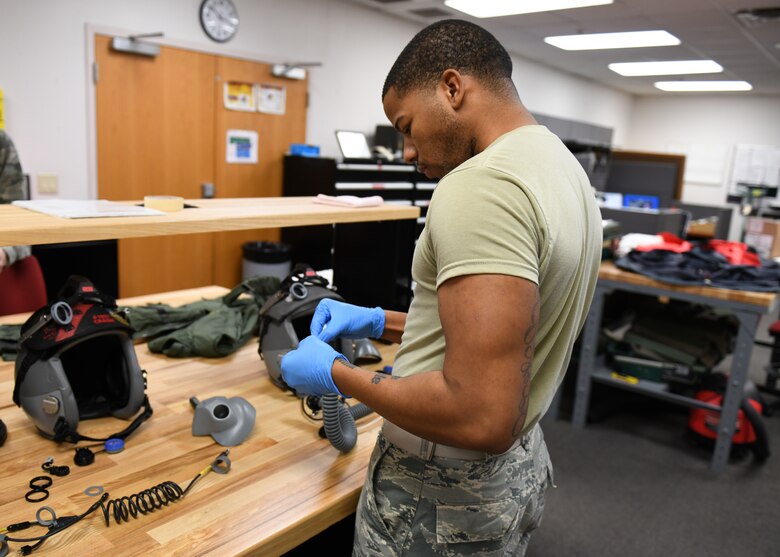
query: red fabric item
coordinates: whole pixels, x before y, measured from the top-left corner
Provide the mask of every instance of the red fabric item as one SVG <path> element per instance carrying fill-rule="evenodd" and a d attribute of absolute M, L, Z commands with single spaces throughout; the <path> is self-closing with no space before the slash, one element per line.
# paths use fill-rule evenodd
<path fill-rule="evenodd" d="M 717 432 L 720 420 L 720 412 L 698 408 L 694 408 L 690 411 L 689 428 L 703 437 L 710 439 L 717 439 Z M 732 437 L 732 443 L 739 444 L 755 443 L 756 439 L 755 429 L 746 417 L 744 411 L 739 409 L 735 431 Z M 701 390 L 694 395 L 697 400 L 718 406 L 722 406 L 723 395 L 709 390 Z M 763 409 L 758 401 L 750 399 L 749 404 L 760 414 Z"/>
<path fill-rule="evenodd" d="M 656 244 L 645 245 L 634 248 L 637 251 L 643 252 L 655 250 L 661 250 L 672 251 L 678 253 L 682 253 L 690 251 L 692 248 L 692 244 L 668 232 L 661 232 L 657 235 L 662 238 L 663 241 Z"/>
<path fill-rule="evenodd" d="M 6 315 L 36 311 L 47 303 L 47 297 L 44 279 L 40 266 L 35 256 L 31 255 L 14 263 L 0 272 L 0 315 Z"/>
<path fill-rule="evenodd" d="M 722 240 L 710 240 L 707 244 L 708 248 L 724 256 L 731 265 L 744 265 L 761 266 L 761 262 L 759 256 L 749 250 L 746 244 L 739 242 L 734 242 Z M 668 232 L 662 232 L 657 235 L 662 238 L 662 242 L 640 246 L 633 248 L 637 251 L 644 252 L 654 250 L 665 250 L 680 253 L 689 252 L 692 248 L 692 244 Z"/>
<path fill-rule="evenodd" d="M 749 251 L 746 244 L 739 242 L 734 242 L 722 240 L 709 240 L 708 247 L 726 257 L 729 263 L 736 265 L 744 265 L 761 266 L 761 262 L 759 256 L 755 253 Z"/>

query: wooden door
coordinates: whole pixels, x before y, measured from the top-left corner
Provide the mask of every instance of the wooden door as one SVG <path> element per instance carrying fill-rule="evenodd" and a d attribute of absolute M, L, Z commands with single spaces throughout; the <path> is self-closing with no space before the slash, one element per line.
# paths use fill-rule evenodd
<path fill-rule="evenodd" d="M 162 46 L 159 56 L 153 58 L 111 51 L 111 38 L 97 35 L 95 39 L 95 55 L 98 66 L 98 79 L 96 88 L 98 198 L 114 200 L 138 200 L 147 195 L 178 195 L 187 198 L 199 198 L 201 183 L 214 181 L 214 102 L 215 56 Z M 213 284 L 213 234 L 199 234 L 119 240 L 119 294 L 123 297 Z"/>
<path fill-rule="evenodd" d="M 282 196 L 283 158 L 291 143 L 305 142 L 307 91 L 307 80 L 283 80 L 272 77 L 269 64 L 166 47 L 154 58 L 118 53 L 110 49 L 111 37 L 96 36 L 95 50 L 99 71 L 96 93 L 99 198 L 116 200 L 142 199 L 144 195 L 177 195 L 194 200 L 201 196 L 201 183 L 214 183 L 216 197 L 226 198 Z M 279 229 L 253 231 L 121 240 L 119 244 L 119 290 L 122 297 L 214 284 L 231 287 L 241 280 L 241 243 L 253 240 L 279 240 Z M 226 82 L 276 85 L 285 87 L 286 107 L 284 114 L 236 111 L 225 109 L 223 89 Z M 254 164 L 233 164 L 226 161 L 227 130 L 251 130 L 258 134 L 258 162 Z"/>
<path fill-rule="evenodd" d="M 282 195 L 283 159 L 291 143 L 305 142 L 307 91 L 307 80 L 281 80 L 272 76 L 270 64 L 219 56 L 217 60 L 217 74 L 215 98 L 216 113 L 216 143 L 215 184 L 217 197 L 276 197 Z M 222 232 L 215 234 L 214 278 L 216 284 L 231 288 L 241 280 L 241 245 L 248 241 L 277 241 L 281 238 L 279 229 L 265 229 L 256 231 Z M 244 112 L 224 109 L 223 89 L 226 82 L 264 84 L 285 87 L 286 106 L 284 115 L 256 112 Z M 226 145 L 227 131 L 236 129 L 253 131 L 258 133 L 258 164 L 232 164 L 226 162 Z"/>

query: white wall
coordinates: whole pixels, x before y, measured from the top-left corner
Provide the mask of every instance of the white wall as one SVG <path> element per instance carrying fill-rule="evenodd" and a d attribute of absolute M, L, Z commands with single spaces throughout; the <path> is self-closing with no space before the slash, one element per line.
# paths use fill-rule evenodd
<path fill-rule="evenodd" d="M 664 152 L 679 151 L 679 147 L 688 148 L 686 166 L 695 165 L 706 172 L 697 174 L 706 178 L 709 173 L 713 181 L 706 183 L 686 180 L 683 192 L 683 202 L 710 205 L 723 205 L 726 201 L 727 189 L 733 161 L 734 149 L 737 144 L 771 145 L 780 147 L 780 97 L 753 95 L 713 94 L 688 96 L 640 97 L 634 103 L 626 145 L 628 149 Z M 735 217 L 732 223 L 731 239 L 738 239 L 741 220 Z"/>
<path fill-rule="evenodd" d="M 738 144 L 780 145 L 780 97 L 745 95 L 728 95 L 653 97 L 640 97 L 635 101 L 627 141 L 627 148 L 664 152 L 673 151 L 677 146 L 688 147 L 692 150 L 690 157 L 708 152 L 714 154 L 725 153 L 725 158 L 720 166 L 714 160 L 710 161 L 713 174 L 720 170 L 721 180 L 717 183 L 699 183 L 687 180 L 684 190 L 684 200 L 693 203 L 725 203 L 726 187 L 730 173 L 734 147 Z M 707 163 L 706 154 L 704 159 L 698 157 L 699 165 Z M 693 165 L 697 160 L 689 160 Z"/>
<path fill-rule="evenodd" d="M 236 39 L 223 46 L 207 40 L 196 18 L 200 0 L 0 0 L 0 85 L 5 95 L 6 129 L 16 142 L 25 171 L 34 179 L 39 172 L 54 172 L 60 176 L 60 197 L 88 198 L 88 140 L 87 87 L 91 87 L 87 72 L 86 24 L 144 32 L 163 31 L 168 38 L 227 54 L 248 54 L 268 61 L 323 62 L 322 68 L 311 68 L 307 142 L 321 145 L 324 156 L 338 155 L 333 134 L 335 129 L 354 129 L 372 133 L 376 124 L 386 123 L 380 100 L 383 80 L 399 51 L 422 26 L 341 0 L 235 0 L 242 21 Z M 513 56 L 516 67 L 514 77 L 526 106 L 533 111 L 615 128 L 615 142 L 621 144 L 628 133 L 632 96 Z"/>
<path fill-rule="evenodd" d="M 524 104 L 532 111 L 547 115 L 613 128 L 613 145 L 620 146 L 627 140 L 634 98 L 630 95 L 579 77 L 552 69 L 537 63 L 513 56 L 514 71 L 513 77 Z"/>

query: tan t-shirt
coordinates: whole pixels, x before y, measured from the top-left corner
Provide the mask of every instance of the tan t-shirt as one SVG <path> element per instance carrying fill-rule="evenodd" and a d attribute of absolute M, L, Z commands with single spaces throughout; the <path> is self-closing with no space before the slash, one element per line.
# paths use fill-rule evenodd
<path fill-rule="evenodd" d="M 584 323 L 596 283 L 601 252 L 602 234 L 601 216 L 587 177 L 580 165 L 559 139 L 543 126 L 530 125 L 518 128 L 498 138 L 487 149 L 463 163 L 441 179 L 431 199 L 424 229 L 417 242 L 412 265 L 412 276 L 416 284 L 401 344 L 395 360 L 393 375 L 402 377 L 443 368 L 446 345 L 438 311 L 437 287 L 452 277 L 476 274 L 501 274 L 521 277 L 539 285 L 541 298 L 540 323 L 536 339 L 528 413 L 523 433 L 527 432 L 545 413 L 562 379 L 570 359 L 573 344 Z M 518 311 L 529 311 L 527 307 L 517 307 Z M 524 331 L 517 331 L 519 343 Z"/>

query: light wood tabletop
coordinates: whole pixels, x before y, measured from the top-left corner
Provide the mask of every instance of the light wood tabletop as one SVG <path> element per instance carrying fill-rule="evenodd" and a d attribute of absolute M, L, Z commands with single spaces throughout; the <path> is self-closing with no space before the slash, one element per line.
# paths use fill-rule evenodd
<path fill-rule="evenodd" d="M 420 213 L 420 208 L 389 203 L 379 206 L 358 208 L 334 206 L 314 203 L 312 197 L 266 197 L 262 198 L 185 199 L 186 204 L 195 206 L 160 216 L 107 217 L 70 219 L 56 217 L 11 205 L 0 205 L 0 246 L 56 243 L 225 231 L 245 230 L 340 223 L 411 219 L 416 219 Z M 132 204 L 139 202 L 127 201 Z"/>
<path fill-rule="evenodd" d="M 606 261 L 601 264 L 599 272 L 599 279 L 619 282 L 642 286 L 661 288 L 668 290 L 715 299 L 748 304 L 764 307 L 771 311 L 777 301 L 777 294 L 769 292 L 746 291 L 720 288 L 709 286 L 678 286 L 658 281 L 644 275 L 620 269 L 612 261 Z"/>
<path fill-rule="evenodd" d="M 106 527 L 101 509 L 47 541 L 33 555 L 124 555 L 181 556 L 277 555 L 291 549 L 354 511 L 381 420 L 375 413 L 358 421 L 358 443 L 350 453 L 342 454 L 317 435 L 321 422 L 312 422 L 303 415 L 299 399 L 273 385 L 258 354 L 256 337 L 232 356 L 219 359 L 175 359 L 150 353 L 146 344 L 135 345 L 140 364 L 148 373 L 148 393 L 155 415 L 127 439 L 125 451 L 116 454 L 98 453 L 93 464 L 84 468 L 73 465 L 73 444 L 58 445 L 40 436 L 25 413 L 12 403 L 14 363 L 0 362 L 0 417 L 9 429 L 8 439 L 0 451 L 4 459 L 0 484 L 0 530 L 12 523 L 35 520 L 36 510 L 48 505 L 60 516 L 82 514 L 96 499 L 83 493 L 88 486 L 103 486 L 112 499 L 134 494 L 170 479 L 183 488 L 225 449 L 208 437 L 196 437 L 191 434 L 193 412 L 188 399 L 194 395 L 202 401 L 214 396 L 242 396 L 254 406 L 258 415 L 250 439 L 230 450 L 232 469 L 225 476 L 209 472 L 184 498 L 144 516 Z M 39 504 L 24 501 L 30 479 L 46 474 L 40 467 L 50 455 L 56 465 L 70 465 L 70 475 L 53 479 L 49 498 Z M 120 305 L 140 305 L 153 302 L 177 304 L 219 296 L 228 290 L 216 286 L 120 300 Z M 80 422 L 79 434 L 101 437 L 123 429 L 128 423 L 112 417 Z M 369 369 L 391 364 L 397 345 L 378 345 L 384 360 Z M 19 538 L 45 533 L 39 526 L 11 534 Z M 21 323 L 24 316 L 5 316 L 0 323 Z M 11 543 L 12 551 L 23 544 Z"/>

